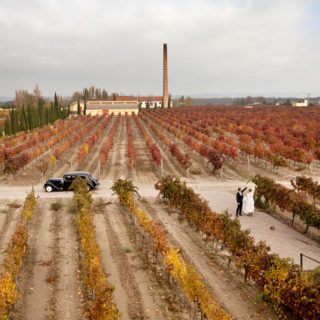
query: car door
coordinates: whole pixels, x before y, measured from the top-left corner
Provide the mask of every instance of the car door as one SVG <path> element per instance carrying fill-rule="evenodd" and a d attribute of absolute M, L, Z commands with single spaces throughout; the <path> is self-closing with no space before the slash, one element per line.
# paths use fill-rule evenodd
<path fill-rule="evenodd" d="M 84 180 L 86 181 L 87 185 L 91 185 L 90 182 L 90 181 L 86 175 L 81 175 L 80 177 Z"/>
<path fill-rule="evenodd" d="M 69 190 L 70 187 L 75 177 L 72 175 L 65 175 L 63 178 L 64 182 L 63 185 L 63 189 L 65 190 Z"/>

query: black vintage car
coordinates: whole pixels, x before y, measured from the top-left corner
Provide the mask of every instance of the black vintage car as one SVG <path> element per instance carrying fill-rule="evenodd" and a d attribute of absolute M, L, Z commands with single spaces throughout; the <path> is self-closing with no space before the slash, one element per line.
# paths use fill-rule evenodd
<path fill-rule="evenodd" d="M 44 188 L 46 192 L 59 191 L 64 191 L 71 190 L 70 187 L 74 179 L 79 176 L 80 177 L 86 180 L 87 186 L 88 186 L 88 190 L 92 190 L 96 188 L 100 183 L 99 183 L 98 179 L 94 178 L 89 172 L 79 171 L 73 171 L 75 172 L 70 172 L 65 174 L 62 178 L 52 178 L 47 180 L 44 185 Z"/>

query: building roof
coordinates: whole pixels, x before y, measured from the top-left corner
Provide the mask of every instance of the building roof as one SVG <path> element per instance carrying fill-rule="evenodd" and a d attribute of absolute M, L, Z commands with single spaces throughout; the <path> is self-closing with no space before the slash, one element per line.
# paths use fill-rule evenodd
<path fill-rule="evenodd" d="M 163 97 L 161 96 L 116 96 L 116 101 L 162 101 L 163 99 Z"/>
<path fill-rule="evenodd" d="M 141 97 L 137 97 L 139 101 L 158 101 L 162 102 L 163 98 L 162 96 L 139 96 Z"/>
<path fill-rule="evenodd" d="M 117 98 L 114 100 L 119 101 L 137 101 L 138 99 L 137 97 L 131 96 L 118 96 L 114 97 Z"/>
<path fill-rule="evenodd" d="M 112 105 L 114 104 L 109 104 L 103 103 L 105 104 L 97 105 L 89 105 L 87 106 L 87 110 L 101 110 L 118 109 L 138 109 L 138 105 L 136 104 L 120 104 Z"/>

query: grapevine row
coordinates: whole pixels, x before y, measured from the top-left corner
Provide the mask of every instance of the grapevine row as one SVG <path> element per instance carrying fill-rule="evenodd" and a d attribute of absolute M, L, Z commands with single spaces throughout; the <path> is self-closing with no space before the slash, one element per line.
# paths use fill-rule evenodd
<path fill-rule="evenodd" d="M 26 152 L 27 150 L 39 145 L 41 143 L 48 144 L 48 140 L 56 139 L 56 136 L 63 132 L 77 123 L 79 121 L 75 118 L 64 120 L 59 120 L 54 124 L 25 135 L 25 139 L 18 144 L 12 146 L 7 142 L 0 147 L 1 153 L 0 160 L 2 160 L 5 154 L 10 157 L 14 157 L 18 155 L 22 152 Z"/>
<path fill-rule="evenodd" d="M 270 205 L 277 206 L 282 210 L 285 210 L 292 213 L 292 226 L 294 223 L 295 216 L 299 216 L 300 218 L 306 225 L 305 233 L 307 233 L 310 226 L 320 229 L 320 210 L 316 206 L 311 204 L 300 194 L 295 192 L 295 190 L 286 187 L 282 185 L 277 183 L 272 179 L 258 175 L 256 175 L 252 180 L 257 186 L 255 194 L 256 198 L 256 203 L 261 206 L 265 207 L 269 207 Z M 301 179 L 297 178 L 298 183 L 297 188 L 303 188 L 300 183 Z M 262 202 L 262 196 L 265 199 Z M 320 190 L 317 191 L 319 192 L 318 197 L 320 194 Z"/>
<path fill-rule="evenodd" d="M 317 108 L 308 108 L 308 110 L 299 110 L 291 108 L 278 108 L 262 107 L 251 110 L 246 110 L 241 108 L 219 107 L 207 107 L 187 108 L 180 112 L 175 111 L 172 113 L 181 117 L 181 112 L 188 119 L 189 123 L 194 122 L 194 119 L 199 119 L 198 124 L 199 128 L 206 131 L 210 135 L 214 131 L 217 133 L 224 133 L 236 137 L 241 143 L 241 147 L 248 153 L 272 162 L 280 157 L 302 163 L 310 163 L 315 159 L 320 160 L 320 146 L 318 142 L 319 137 L 317 129 L 320 118 Z"/>
<path fill-rule="evenodd" d="M 91 135 L 86 139 L 85 140 L 81 146 L 79 147 L 77 155 L 77 160 L 79 164 L 83 162 L 84 160 L 88 155 L 90 151 L 98 140 L 107 126 L 110 122 L 113 116 L 114 115 L 112 115 L 108 117 L 102 116 L 98 118 L 99 122 L 97 127 Z"/>
<path fill-rule="evenodd" d="M 246 231 L 241 230 L 240 221 L 231 219 L 227 213 L 219 214 L 211 210 L 206 201 L 199 196 L 189 187 L 188 187 L 177 178 L 169 177 L 163 177 L 155 186 L 166 203 L 179 209 L 179 215 L 186 218 L 190 224 L 195 226 L 198 230 L 204 233 L 210 239 L 223 242 L 226 246 L 231 255 L 230 259 L 234 260 L 237 267 L 244 270 L 245 274 L 245 279 L 252 279 L 262 288 L 264 295 L 268 296 L 277 306 L 288 308 L 296 315 L 306 320 L 317 320 L 320 316 L 320 302 L 319 298 L 320 290 L 320 281 L 318 275 L 319 271 L 307 272 L 302 271 L 300 267 L 294 264 L 287 259 L 282 259 L 276 254 L 270 254 L 267 246 L 263 241 L 256 244 L 254 238 Z"/>
<path fill-rule="evenodd" d="M 97 117 L 91 118 L 92 117 L 87 117 L 87 121 L 78 123 L 76 127 L 72 129 L 69 135 L 64 139 L 62 143 L 57 146 L 52 153 L 54 157 L 58 160 L 61 159 L 65 152 L 69 150 L 77 141 L 81 141 L 83 137 L 95 127 L 98 121 L 99 121 Z"/>
<path fill-rule="evenodd" d="M 22 210 L 20 223 L 17 225 L 6 250 L 6 255 L 2 264 L 0 267 L 0 319 L 8 319 L 8 315 L 10 310 L 19 297 L 16 285 L 16 280 L 21 269 L 27 246 L 29 225 L 33 215 L 36 200 L 33 192 L 30 192 L 27 196 Z"/>
<path fill-rule="evenodd" d="M 184 169 L 187 169 L 190 165 L 190 157 L 187 153 L 183 153 L 179 147 L 174 143 L 156 126 L 145 116 L 145 114 L 138 115 L 142 118 L 151 130 L 158 138 L 167 148 L 170 152 L 172 156 L 173 156 Z"/>
<path fill-rule="evenodd" d="M 107 162 L 109 153 L 113 145 L 113 140 L 114 136 L 118 129 L 119 125 L 121 121 L 121 115 L 118 115 L 116 118 L 115 122 L 114 122 L 112 127 L 106 140 L 103 144 L 100 151 L 100 157 L 101 163 L 102 165 L 106 163 Z"/>
<path fill-rule="evenodd" d="M 165 111 L 164 113 L 157 111 L 152 112 L 155 114 L 157 118 L 177 128 L 182 132 L 204 144 L 209 146 L 219 153 L 223 155 L 229 159 L 236 159 L 238 155 L 236 145 L 228 141 L 228 143 L 223 139 L 216 139 L 205 134 L 204 134 L 198 130 L 198 126 L 194 124 L 196 120 L 192 119 L 187 122 L 183 114 L 177 114 L 171 115 Z"/>
<path fill-rule="evenodd" d="M 71 127 L 66 126 L 64 130 L 57 135 L 52 137 L 48 142 L 37 145 L 32 148 L 13 157 L 7 155 L 5 151 L 4 158 L 4 162 L 3 169 L 4 173 L 15 173 L 40 157 L 46 153 L 50 151 L 50 149 L 57 145 L 56 149 L 53 151 L 51 153 L 55 160 L 60 158 L 61 154 L 67 149 L 64 146 L 69 139 L 70 141 L 70 135 L 75 132 L 79 130 L 85 125 L 94 120 L 89 118 L 84 118 L 84 120 L 81 119 L 76 122 L 73 122 Z"/>
<path fill-rule="evenodd" d="M 207 160 L 212 166 L 214 172 L 222 167 L 223 162 L 222 155 L 204 143 L 200 142 L 195 139 L 190 135 L 186 134 L 176 126 L 167 123 L 170 121 L 166 121 L 155 118 L 152 118 L 158 125 L 166 130 L 172 134 L 177 138 L 183 141 L 190 148 L 195 151 L 203 157 L 207 159 Z M 145 113 L 150 116 L 146 111 Z"/>
<path fill-rule="evenodd" d="M 151 155 L 154 162 L 157 166 L 159 166 L 161 162 L 161 154 L 159 149 L 156 144 L 152 141 L 152 139 L 143 125 L 140 120 L 138 116 L 134 115 L 133 116 L 133 117 L 145 141 L 147 147 Z"/>
<path fill-rule="evenodd" d="M 130 181 L 119 179 L 114 184 L 112 189 L 118 196 L 120 203 L 126 206 L 131 214 L 137 219 L 139 224 L 152 240 L 154 249 L 155 251 L 163 256 L 166 268 L 190 302 L 198 304 L 200 310 L 203 318 L 210 320 L 227 320 L 232 318 L 219 304 L 215 297 L 211 294 L 202 281 L 200 275 L 188 264 L 184 260 L 180 255 L 178 250 L 170 245 L 164 230 L 159 223 L 149 218 L 148 215 L 137 206 L 134 200 L 134 192 L 136 192 L 136 188 Z"/>
<path fill-rule="evenodd" d="M 114 288 L 108 281 L 107 276 L 103 269 L 101 261 L 101 252 L 95 237 L 95 229 L 93 221 L 92 199 L 90 194 L 87 190 L 86 182 L 80 178 L 79 178 L 74 181 L 74 200 L 76 201 L 78 209 L 77 217 L 77 221 L 80 243 L 80 247 L 82 252 L 81 259 L 81 275 L 86 288 L 85 293 L 85 308 L 84 313 L 88 319 L 97 320 L 115 320 L 120 319 L 120 314 L 113 300 L 113 294 Z"/>
<path fill-rule="evenodd" d="M 128 115 L 126 113 L 125 117 L 127 132 L 127 142 L 128 140 L 127 147 L 127 154 L 129 159 L 129 163 L 128 163 L 131 168 L 135 165 L 136 159 L 136 155 L 135 148 L 133 142 L 133 136 L 132 129 Z"/>

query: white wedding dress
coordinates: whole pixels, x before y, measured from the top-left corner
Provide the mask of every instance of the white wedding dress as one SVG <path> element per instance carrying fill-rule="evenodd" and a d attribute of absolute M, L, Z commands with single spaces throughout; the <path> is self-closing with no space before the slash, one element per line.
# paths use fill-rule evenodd
<path fill-rule="evenodd" d="M 253 187 L 252 191 L 248 192 L 248 194 L 244 196 L 243 203 L 243 213 L 247 215 L 255 213 L 254 212 L 254 189 Z"/>

